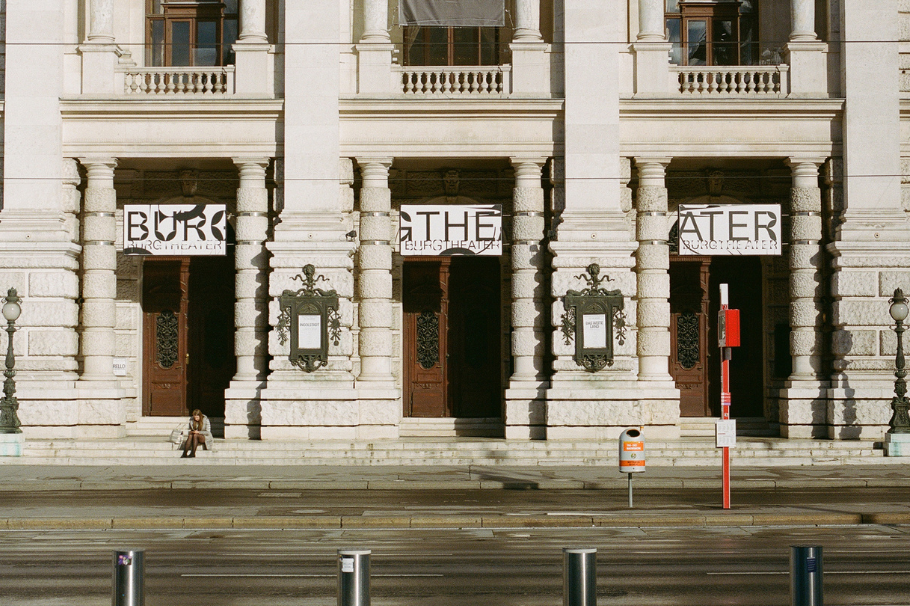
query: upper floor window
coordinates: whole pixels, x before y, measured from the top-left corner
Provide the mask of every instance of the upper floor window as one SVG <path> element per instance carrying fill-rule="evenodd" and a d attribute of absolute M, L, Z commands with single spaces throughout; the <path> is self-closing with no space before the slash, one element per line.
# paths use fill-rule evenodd
<path fill-rule="evenodd" d="M 238 0 L 147 0 L 147 64 L 151 66 L 215 66 L 234 64 L 234 54 L 231 48 L 238 36 Z"/>
<path fill-rule="evenodd" d="M 671 62 L 678 65 L 709 66 L 752 65 L 759 63 L 757 13 L 754 0 L 716 0 L 712 1 L 680 0 L 665 0 L 667 36 L 672 45 Z"/>
<path fill-rule="evenodd" d="M 466 66 L 499 65 L 499 27 L 445 27 L 433 26 L 429 27 L 409 26 L 405 28 L 405 64 L 413 66 Z"/>

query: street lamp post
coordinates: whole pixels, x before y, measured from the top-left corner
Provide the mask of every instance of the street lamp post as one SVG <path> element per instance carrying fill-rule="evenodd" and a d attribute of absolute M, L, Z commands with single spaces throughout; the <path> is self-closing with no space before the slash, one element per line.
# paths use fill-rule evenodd
<path fill-rule="evenodd" d="M 901 289 L 897 288 L 894 292 L 893 298 L 889 300 L 890 306 L 889 313 L 895 321 L 895 330 L 897 342 L 895 365 L 895 395 L 891 403 L 893 414 L 889 422 L 890 427 L 887 433 L 892 434 L 910 434 L 910 415 L 907 414 L 910 407 L 910 400 L 906 397 L 907 389 L 905 378 L 907 374 L 902 342 L 902 336 L 905 331 L 903 323 L 910 312 L 906 299 Z"/>
<path fill-rule="evenodd" d="M 20 299 L 15 288 L 10 288 L 4 301 L 2 313 L 7 322 L 8 346 L 5 362 L 6 369 L 4 373 L 5 379 L 3 387 L 4 396 L 0 403 L 0 434 L 21 434 L 20 421 L 17 414 L 18 402 L 15 396 L 15 383 L 13 378 L 16 374 L 14 369 L 15 361 L 13 346 L 13 336 L 17 329 L 14 324 L 21 312 L 19 304 Z"/>

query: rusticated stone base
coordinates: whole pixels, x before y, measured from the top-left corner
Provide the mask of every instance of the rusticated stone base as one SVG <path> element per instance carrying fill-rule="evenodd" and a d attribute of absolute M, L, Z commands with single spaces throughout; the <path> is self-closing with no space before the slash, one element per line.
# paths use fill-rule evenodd
<path fill-rule="evenodd" d="M 261 393 L 264 382 L 252 382 L 232 381 L 225 393 L 225 415 L 224 438 L 229 439 L 233 438 L 246 439 L 258 439 L 262 436 L 260 432 L 261 420 Z"/>
<path fill-rule="evenodd" d="M 827 383 L 816 381 L 793 381 L 778 392 L 779 404 L 780 437 L 800 439 L 828 437 L 828 429 L 827 412 L 828 408 Z"/>
<path fill-rule="evenodd" d="M 848 388 L 841 387 L 830 389 L 827 412 L 828 432 L 827 437 L 834 439 L 850 439 L 883 440 L 892 414 L 890 403 L 893 396 L 893 385 L 876 387 L 871 384 Z"/>
<path fill-rule="evenodd" d="M 581 389 L 558 388 L 547 390 L 547 438 L 552 440 L 567 439 L 585 439 L 608 440 L 617 439 L 622 431 L 629 427 L 643 427 L 647 438 L 674 439 L 680 436 L 679 391 L 670 383 L 659 383 L 642 390 L 638 382 L 611 382 L 608 389 Z"/>
<path fill-rule="evenodd" d="M 62 382 L 58 383 L 38 382 L 17 382 L 18 414 L 25 436 L 39 438 L 121 438 L 126 436 L 126 401 L 134 395 L 119 388 L 116 383 Z"/>
<path fill-rule="evenodd" d="M 275 387 L 271 385 L 262 392 L 261 411 L 261 436 L 262 440 L 277 439 L 337 439 L 352 440 L 375 439 L 393 439 L 398 437 L 402 413 L 400 395 L 397 390 L 372 390 L 368 393 L 363 390 L 351 389 L 321 389 L 312 385 L 304 388 L 287 386 Z"/>
<path fill-rule="evenodd" d="M 534 383 L 528 384 L 512 384 L 514 385 L 505 391 L 505 400 L 504 414 L 505 439 L 543 440 L 547 438 L 546 423 L 546 403 L 544 399 L 545 388 Z"/>

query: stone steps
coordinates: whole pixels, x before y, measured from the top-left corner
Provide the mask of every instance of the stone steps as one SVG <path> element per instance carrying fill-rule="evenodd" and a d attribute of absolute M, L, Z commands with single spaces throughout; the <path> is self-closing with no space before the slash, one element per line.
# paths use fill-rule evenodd
<path fill-rule="evenodd" d="M 220 465 L 379 465 L 394 466 L 427 465 L 586 466 L 617 466 L 618 448 L 616 442 L 572 441 L 508 441 L 500 439 L 441 439 L 405 439 L 368 442 L 328 441 L 277 441 L 217 440 L 213 451 L 197 450 L 197 460 Z M 176 447 L 161 437 L 134 437 L 116 440 L 27 440 L 21 458 L 0 458 L 0 464 L 93 465 L 149 465 L 185 463 Z M 891 464 L 901 459 L 883 457 L 883 451 L 873 443 L 861 441 L 785 440 L 777 438 L 741 438 L 732 454 L 733 466 L 772 466 L 826 464 Z M 675 441 L 653 441 L 646 444 L 648 466 L 699 466 L 720 464 L 721 451 L 715 448 L 713 440 L 692 438 Z"/>

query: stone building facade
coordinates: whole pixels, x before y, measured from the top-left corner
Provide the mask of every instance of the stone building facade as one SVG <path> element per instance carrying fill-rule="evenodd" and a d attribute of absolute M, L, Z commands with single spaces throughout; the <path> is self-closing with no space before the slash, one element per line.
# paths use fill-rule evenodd
<path fill-rule="evenodd" d="M 891 0 L 507 0 L 501 27 L 402 24 L 397 0 L 31 0 L 2 3 L 3 183 L 0 217 L 0 288 L 16 287 L 23 299 L 16 344 L 20 414 L 26 436 L 117 437 L 149 419 L 182 417 L 194 407 L 223 420 L 226 438 L 374 440 L 416 436 L 498 436 L 516 440 L 611 439 L 627 426 L 646 426 L 651 437 L 677 437 L 720 413 L 715 320 L 720 282 L 730 284 L 731 304 L 743 313 L 743 346 L 734 352 L 732 414 L 746 426 L 788 438 L 881 439 L 890 417 L 895 341 L 887 306 L 895 287 L 910 287 L 910 121 L 910 3 Z M 681 204 L 781 205 L 783 254 L 775 256 L 684 256 L 677 249 L 676 211 Z M 410 257 L 400 254 L 401 205 L 468 205 L 501 204 L 504 252 L 498 257 Z M 225 205 L 228 253 L 218 257 L 130 255 L 124 252 L 124 208 L 141 204 Z M 313 265 L 317 286 L 338 296 L 325 365 L 309 372 L 293 362 L 281 297 L 305 283 L 305 265 Z M 623 309 L 613 319 L 612 360 L 595 373 L 579 364 L 564 296 L 592 285 L 594 263 L 602 286 L 622 295 Z"/>

